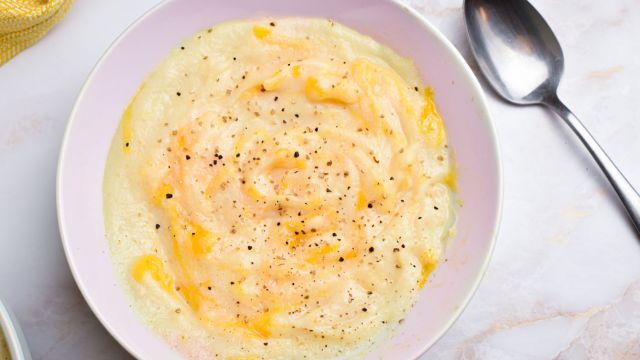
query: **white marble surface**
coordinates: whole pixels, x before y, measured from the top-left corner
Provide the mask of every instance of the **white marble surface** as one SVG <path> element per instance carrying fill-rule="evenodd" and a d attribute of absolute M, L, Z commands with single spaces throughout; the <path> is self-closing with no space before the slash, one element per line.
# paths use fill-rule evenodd
<path fill-rule="evenodd" d="M 517 108 L 502 103 L 489 91 L 489 106 L 497 127 L 504 164 L 505 198 L 502 227 L 493 260 L 480 288 L 462 317 L 425 358 L 446 359 L 640 359 L 640 241 L 623 215 L 618 201 L 586 152 L 557 119 L 541 108 Z M 129 357 L 97 322 L 79 293 L 67 267 L 58 234 L 55 209 L 55 173 L 57 156 L 69 112 L 84 80 L 103 51 L 126 26 L 159 0 L 93 0 L 76 2 L 65 20 L 40 42 L 0 68 L 0 295 L 11 305 L 22 323 L 35 359 L 116 359 Z M 636 0 L 532 0 L 557 33 L 566 55 L 566 74 L 560 90 L 561 97 L 575 110 L 635 186 L 640 188 L 640 41 L 640 2 Z M 459 0 L 407 0 L 437 26 L 469 58 Z"/>

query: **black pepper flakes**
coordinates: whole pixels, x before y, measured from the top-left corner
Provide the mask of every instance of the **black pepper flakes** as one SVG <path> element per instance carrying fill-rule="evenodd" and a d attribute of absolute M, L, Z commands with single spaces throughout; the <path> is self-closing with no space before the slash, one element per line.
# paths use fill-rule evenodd
<path fill-rule="evenodd" d="M 155 229 L 159 229 L 160 228 L 160 224 L 155 224 Z"/>
<path fill-rule="evenodd" d="M 177 97 L 178 96 L 181 96 L 181 92 L 176 92 Z"/>
<path fill-rule="evenodd" d="M 343 257 L 339 257 L 338 261 L 339 259 L 339 262 L 343 262 L 344 260 L 344 258 Z"/>
<path fill-rule="evenodd" d="M 250 245 L 246 247 L 249 249 L 247 250 L 252 250 L 252 246 Z"/>
<path fill-rule="evenodd" d="M 364 312 L 367 312 L 367 308 L 362 308 L 363 313 Z"/>
<path fill-rule="evenodd" d="M 373 204 L 372 203 L 368 203 L 367 207 L 370 209 L 373 208 Z"/>
<path fill-rule="evenodd" d="M 173 198 L 173 194 L 169 193 L 168 193 L 165 195 L 166 199 L 170 199 Z"/>
<path fill-rule="evenodd" d="M 300 155 L 298 151 L 295 151 L 294 154 L 294 158 L 298 158 Z"/>
<path fill-rule="evenodd" d="M 188 160 L 192 159 L 191 158 L 190 155 L 185 155 L 185 159 Z"/>
<path fill-rule="evenodd" d="M 374 252 L 374 247 L 369 247 L 368 251 L 371 253 Z"/>

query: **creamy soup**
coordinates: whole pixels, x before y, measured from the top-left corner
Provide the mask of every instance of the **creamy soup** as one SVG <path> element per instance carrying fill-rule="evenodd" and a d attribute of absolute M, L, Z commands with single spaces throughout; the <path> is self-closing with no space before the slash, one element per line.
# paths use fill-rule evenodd
<path fill-rule="evenodd" d="M 443 122 L 436 109 L 432 90 L 423 84 L 414 63 L 362 34 L 327 19 L 286 18 L 228 22 L 202 31 L 173 49 L 164 61 L 145 79 L 123 114 L 108 157 L 104 182 L 105 225 L 113 260 L 133 307 L 143 321 L 186 358 L 263 359 L 315 359 L 360 354 L 376 341 L 388 335 L 406 315 L 442 255 L 444 244 L 453 231 L 455 174 Z"/>

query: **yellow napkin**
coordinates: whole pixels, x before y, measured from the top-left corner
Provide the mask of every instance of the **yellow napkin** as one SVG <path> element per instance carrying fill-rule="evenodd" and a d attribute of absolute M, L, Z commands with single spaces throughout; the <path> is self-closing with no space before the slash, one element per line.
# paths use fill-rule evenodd
<path fill-rule="evenodd" d="M 49 31 L 53 26 L 63 18 L 70 6 L 73 0 L 0 0 L 0 65 L 5 63 L 27 47 L 33 44 Z"/>

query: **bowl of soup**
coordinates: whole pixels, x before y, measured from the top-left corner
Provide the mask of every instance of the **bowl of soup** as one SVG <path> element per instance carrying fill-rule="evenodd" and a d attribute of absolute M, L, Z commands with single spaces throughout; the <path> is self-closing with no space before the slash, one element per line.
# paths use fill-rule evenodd
<path fill-rule="evenodd" d="M 138 358 L 249 359 L 418 357 L 446 331 L 470 299 L 488 263 L 497 232 L 501 202 L 501 172 L 494 131 L 479 84 L 459 53 L 447 40 L 414 11 L 394 1 L 273 2 L 172 0 L 161 3 L 131 26 L 109 49 L 85 83 L 70 119 L 60 157 L 58 177 L 58 215 L 66 255 L 79 288 L 101 322 L 124 347 Z"/>

